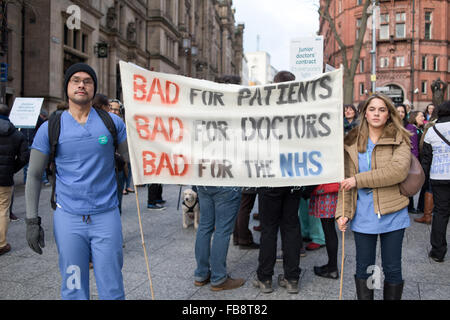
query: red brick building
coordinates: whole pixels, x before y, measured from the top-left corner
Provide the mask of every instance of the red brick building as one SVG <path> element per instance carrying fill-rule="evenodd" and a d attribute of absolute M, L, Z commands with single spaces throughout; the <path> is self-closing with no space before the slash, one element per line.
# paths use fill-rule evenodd
<path fill-rule="evenodd" d="M 431 83 L 438 78 L 449 84 L 446 91 L 445 99 L 450 99 L 450 0 L 376 0 L 379 7 L 379 14 L 376 25 L 376 86 L 392 97 L 395 102 L 410 101 L 418 109 L 423 110 L 432 99 Z M 330 9 L 330 15 L 335 21 L 337 31 L 348 51 L 347 56 L 351 59 L 361 17 L 364 0 L 333 0 Z M 354 80 L 354 100 L 355 104 L 367 98 L 371 92 L 372 42 L 372 22 L 369 18 L 360 56 L 360 60 Z M 324 62 L 338 68 L 342 60 L 342 56 L 334 36 L 327 22 L 321 17 L 319 33 L 324 36 Z M 321 0 L 321 8 L 325 2 Z"/>

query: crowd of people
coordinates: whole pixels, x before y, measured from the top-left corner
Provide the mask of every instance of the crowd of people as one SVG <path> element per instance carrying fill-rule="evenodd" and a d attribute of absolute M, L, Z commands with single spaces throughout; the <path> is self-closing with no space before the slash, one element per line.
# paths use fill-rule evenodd
<path fill-rule="evenodd" d="M 368 266 L 375 265 L 378 236 L 381 243 L 382 268 L 385 275 L 383 297 L 389 300 L 401 299 L 404 285 L 401 256 L 405 229 L 411 225 L 408 213 L 423 213 L 423 217 L 414 219 L 418 223 L 431 224 L 431 250 L 428 256 L 437 262 L 443 262 L 447 249 L 446 232 L 450 211 L 450 173 L 448 168 L 450 155 L 450 100 L 438 106 L 428 105 L 425 112 L 411 110 L 410 106 L 403 104 L 395 105 L 390 98 L 382 94 L 374 94 L 356 107 L 352 104 L 344 105 L 344 142 L 345 178 L 342 182 L 308 186 L 247 188 L 212 186 L 193 186 L 198 195 L 201 212 L 195 243 L 196 268 L 194 272 L 194 286 L 211 285 L 211 291 L 230 290 L 242 286 L 246 279 L 229 277 L 226 263 L 231 235 L 234 244 L 243 250 L 259 250 L 254 287 L 266 294 L 273 292 L 272 280 L 276 261 L 283 261 L 283 273 L 277 276 L 278 285 L 293 294 L 299 293 L 300 258 L 306 255 L 305 250 L 317 250 L 325 246 L 329 263 L 314 267 L 314 275 L 335 280 L 339 278 L 337 229 L 343 232 L 350 228 L 354 235 L 356 250 L 356 273 L 354 277 L 358 299 L 373 299 L 373 289 L 368 286 Z M 54 215 L 54 232 L 58 251 L 61 276 L 61 295 L 63 299 L 89 299 L 89 262 L 93 265 L 100 299 L 124 299 L 122 268 L 123 263 L 122 214 L 122 195 L 133 193 L 122 102 L 97 93 L 97 78 L 94 70 L 85 63 L 77 63 L 66 70 L 64 86 L 68 103 L 62 103 L 50 117 L 43 109 L 34 129 L 18 131 L 8 119 L 9 107 L 0 104 L 0 256 L 10 251 L 11 247 L 6 238 L 9 221 L 17 219 L 12 212 L 13 175 L 24 167 L 26 210 L 26 239 L 31 249 L 40 255 L 45 246 L 44 233 L 38 211 L 41 184 L 51 184 Z M 421 162 L 426 177 L 422 189 L 411 197 L 402 194 L 398 185 L 408 176 L 412 156 Z M 149 210 L 165 210 L 161 184 L 149 184 L 147 206 Z M 249 228 L 250 214 L 257 198 L 259 212 L 253 216 L 261 222 L 254 230 L 261 233 L 260 242 L 256 243 Z M 295 80 L 295 76 L 286 70 L 275 75 L 275 83 Z M 217 81 L 223 83 L 240 84 L 240 77 L 226 76 Z M 276 252 L 279 232 L 281 236 L 281 252 Z"/>

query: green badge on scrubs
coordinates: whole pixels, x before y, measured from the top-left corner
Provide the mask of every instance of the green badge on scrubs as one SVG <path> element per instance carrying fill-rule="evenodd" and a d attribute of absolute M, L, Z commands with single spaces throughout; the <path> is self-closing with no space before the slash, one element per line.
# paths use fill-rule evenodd
<path fill-rule="evenodd" d="M 103 135 L 99 137 L 98 140 L 100 144 L 104 145 L 108 143 L 108 137 L 104 135 Z"/>

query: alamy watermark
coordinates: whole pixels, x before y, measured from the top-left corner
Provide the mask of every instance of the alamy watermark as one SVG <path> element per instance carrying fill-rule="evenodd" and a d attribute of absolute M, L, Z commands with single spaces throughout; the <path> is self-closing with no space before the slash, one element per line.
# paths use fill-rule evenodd
<path fill-rule="evenodd" d="M 81 10 L 79 6 L 75 5 L 71 5 L 66 9 L 66 13 L 70 15 L 67 19 L 66 21 L 66 25 L 69 30 L 77 29 L 77 30 L 81 29 Z"/>
<path fill-rule="evenodd" d="M 372 265 L 367 268 L 366 272 L 372 274 L 367 280 L 367 287 L 370 289 L 381 289 L 381 270 L 379 266 L 375 265 Z"/>
<path fill-rule="evenodd" d="M 66 287 L 71 290 L 77 289 L 76 290 L 82 289 L 81 288 L 81 271 L 79 266 L 75 265 L 69 265 L 66 270 L 66 274 L 70 274 L 66 281 Z"/>

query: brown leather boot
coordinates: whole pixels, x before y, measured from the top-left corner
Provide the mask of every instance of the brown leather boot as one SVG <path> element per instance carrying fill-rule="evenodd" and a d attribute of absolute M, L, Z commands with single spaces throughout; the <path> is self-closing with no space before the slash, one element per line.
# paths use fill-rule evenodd
<path fill-rule="evenodd" d="M 432 193 L 426 192 L 424 195 L 424 215 L 420 218 L 415 218 L 414 221 L 420 223 L 431 224 L 432 217 L 432 213 L 434 206 L 433 198 L 433 194 Z"/>

